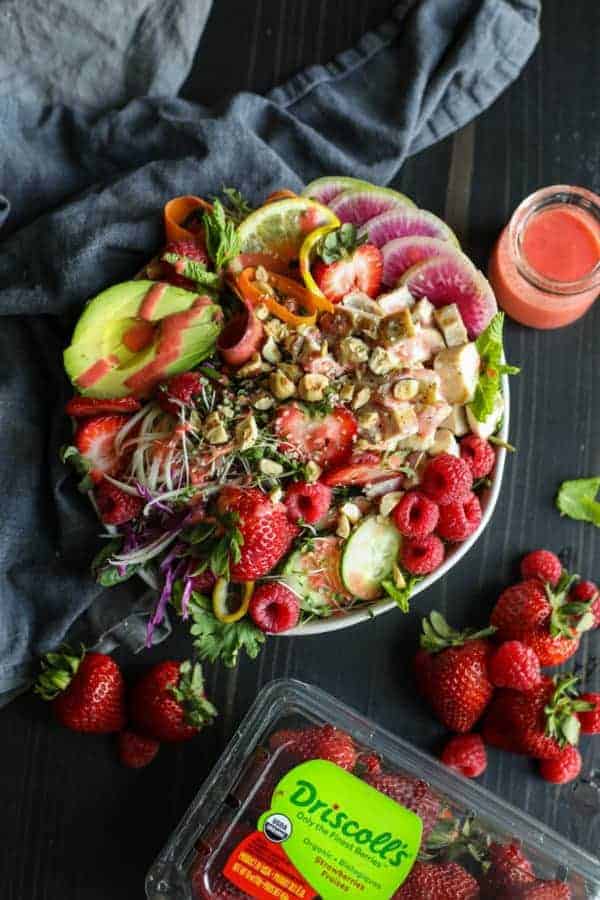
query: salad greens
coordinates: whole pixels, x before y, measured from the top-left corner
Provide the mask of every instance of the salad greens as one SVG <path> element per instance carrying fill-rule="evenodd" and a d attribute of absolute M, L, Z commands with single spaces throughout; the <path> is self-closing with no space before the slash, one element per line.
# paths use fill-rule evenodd
<path fill-rule="evenodd" d="M 481 358 L 481 371 L 473 400 L 469 405 L 477 421 L 483 421 L 492 414 L 496 400 L 501 390 L 501 378 L 502 374 L 515 375 L 521 371 L 518 367 L 506 364 L 504 360 L 503 335 L 504 313 L 498 311 L 487 327 L 475 341 L 476 346 Z"/>

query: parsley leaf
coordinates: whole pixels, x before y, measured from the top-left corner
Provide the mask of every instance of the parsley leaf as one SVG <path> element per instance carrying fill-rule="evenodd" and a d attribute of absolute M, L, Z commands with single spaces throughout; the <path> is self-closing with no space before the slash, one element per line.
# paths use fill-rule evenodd
<path fill-rule="evenodd" d="M 177 270 L 178 274 L 182 275 L 201 287 L 209 289 L 217 289 L 220 285 L 220 277 L 217 273 L 207 270 L 206 265 L 196 260 L 171 252 L 167 252 L 162 255 L 162 260 L 174 266 L 178 263 L 183 263 L 182 267 Z"/>
<path fill-rule="evenodd" d="M 206 659 L 212 662 L 220 661 L 227 667 L 232 668 L 237 664 L 240 651 L 244 650 L 251 659 L 256 658 L 265 640 L 265 635 L 247 617 L 231 623 L 223 623 L 214 616 L 210 599 L 194 592 L 189 603 L 189 612 L 192 623 L 190 630 L 196 651 L 201 659 Z"/>
<path fill-rule="evenodd" d="M 212 212 L 206 212 L 203 217 L 203 221 L 207 251 L 215 266 L 218 273 L 229 261 L 239 253 L 241 244 L 235 223 L 228 218 L 220 201 L 215 199 Z"/>
<path fill-rule="evenodd" d="M 59 456 L 63 463 L 69 462 L 74 468 L 77 473 L 82 477 L 78 484 L 78 490 L 85 494 L 93 488 L 93 482 L 90 476 L 90 472 L 92 467 L 88 459 L 82 455 L 76 447 L 71 445 L 65 445 L 60 449 Z"/>
<path fill-rule="evenodd" d="M 481 359 L 481 371 L 473 400 L 469 405 L 477 421 L 485 421 L 493 412 L 496 400 L 501 390 L 501 375 L 505 374 L 512 375 L 519 374 L 520 368 L 504 363 L 503 336 L 504 313 L 498 312 L 475 342 L 478 351 Z"/>
<path fill-rule="evenodd" d="M 600 503 L 596 498 L 600 488 L 600 477 L 591 477 L 566 481 L 561 484 L 556 500 L 556 504 L 561 514 L 576 520 L 587 521 L 600 528 Z"/>
<path fill-rule="evenodd" d="M 383 581 L 381 585 L 388 596 L 395 601 L 402 612 L 407 613 L 410 611 L 410 606 L 409 601 L 415 586 L 421 579 L 415 576 L 407 576 L 405 586 L 402 588 L 397 587 L 392 581 L 388 580 Z"/>

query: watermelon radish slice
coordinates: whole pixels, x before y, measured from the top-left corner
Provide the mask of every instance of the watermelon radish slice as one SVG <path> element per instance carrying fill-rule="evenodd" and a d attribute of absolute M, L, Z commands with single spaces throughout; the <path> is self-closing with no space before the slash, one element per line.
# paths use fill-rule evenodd
<path fill-rule="evenodd" d="M 433 214 L 425 210 L 405 207 L 396 207 L 369 220 L 360 229 L 359 236 L 366 234 L 369 242 L 380 248 L 392 240 L 413 235 L 419 235 L 451 242 L 458 246 L 458 242 L 454 234 L 446 223 Z"/>
<path fill-rule="evenodd" d="M 431 237 L 414 235 L 395 239 L 384 245 L 381 250 L 383 258 L 383 283 L 390 287 L 396 286 L 400 278 L 409 269 L 419 263 L 434 257 L 442 257 L 462 262 L 463 254 L 458 250 L 450 242 Z"/>
<path fill-rule="evenodd" d="M 405 272 L 400 281 L 401 285 L 406 285 L 415 298 L 427 297 L 434 306 L 439 307 L 453 303 L 457 304 L 470 339 L 474 339 L 484 330 L 497 310 L 496 300 L 491 286 L 485 277 L 461 254 L 456 253 L 456 258 L 439 256 L 420 263 Z"/>
<path fill-rule="evenodd" d="M 373 189 L 375 187 L 371 183 L 351 177 L 341 176 L 326 176 L 317 179 L 309 183 L 302 192 L 302 196 L 308 197 L 326 205 L 344 191 L 351 190 Z"/>
<path fill-rule="evenodd" d="M 368 220 L 397 207 L 406 207 L 413 208 L 414 204 L 407 197 L 393 190 L 384 188 L 372 188 L 357 190 L 348 190 L 341 193 L 327 205 L 343 223 L 352 223 L 358 227 L 364 225 Z"/>

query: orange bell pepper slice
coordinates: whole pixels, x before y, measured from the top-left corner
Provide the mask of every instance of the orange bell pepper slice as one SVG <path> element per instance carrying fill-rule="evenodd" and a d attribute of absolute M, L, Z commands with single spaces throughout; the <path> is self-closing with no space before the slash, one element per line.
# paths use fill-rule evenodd
<path fill-rule="evenodd" d="M 285 199 L 292 199 L 297 197 L 298 195 L 294 192 L 288 189 L 282 189 L 272 192 L 265 200 L 263 205 L 280 200 Z"/>
<path fill-rule="evenodd" d="M 268 272 L 268 282 L 277 292 L 293 298 L 307 311 L 308 315 L 299 315 L 291 311 L 274 297 L 260 288 L 256 281 L 256 268 L 247 266 L 235 280 L 235 286 L 240 296 L 254 305 L 264 304 L 274 316 L 286 323 L 295 326 L 315 324 L 318 311 L 314 296 L 300 283 L 286 276 L 272 272 Z"/>
<path fill-rule="evenodd" d="M 191 195 L 182 196 L 174 198 L 167 202 L 163 211 L 165 229 L 167 241 L 171 241 L 191 239 L 195 239 L 196 235 L 195 233 L 185 228 L 182 224 L 195 209 L 201 208 L 206 211 L 212 211 L 212 205 L 207 201 L 201 198 Z"/>

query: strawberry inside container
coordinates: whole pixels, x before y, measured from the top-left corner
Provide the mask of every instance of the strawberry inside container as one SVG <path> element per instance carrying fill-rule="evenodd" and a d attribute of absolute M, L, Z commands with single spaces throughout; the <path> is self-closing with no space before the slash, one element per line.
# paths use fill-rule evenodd
<path fill-rule="evenodd" d="M 259 898 L 338 900 L 343 897 L 364 897 L 370 900 L 473 900 L 490 898 L 545 898 L 563 900 L 600 897 L 600 863 L 541 824 L 373 723 L 314 686 L 287 679 L 267 684 L 147 876 L 145 893 L 150 900 L 184 900 Z"/>

